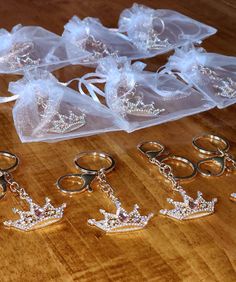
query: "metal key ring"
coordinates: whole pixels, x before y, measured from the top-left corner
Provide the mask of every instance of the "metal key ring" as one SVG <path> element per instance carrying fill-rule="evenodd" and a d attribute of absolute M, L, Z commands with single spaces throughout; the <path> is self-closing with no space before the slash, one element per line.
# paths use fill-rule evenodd
<path fill-rule="evenodd" d="M 80 193 L 85 191 L 92 192 L 93 190 L 90 185 L 96 176 L 96 174 L 67 174 L 63 176 L 62 176 L 57 180 L 56 185 L 58 189 L 62 192 L 67 194 L 71 194 Z M 63 188 L 62 182 L 66 179 L 78 179 L 79 177 L 82 181 L 82 184 L 80 188 L 76 189 L 66 189 L 64 186 Z M 78 184 L 78 181 L 77 182 Z"/>
<path fill-rule="evenodd" d="M 13 171 L 17 167 L 19 163 L 19 159 L 16 155 L 6 151 L 0 151 L 0 158 L 2 157 L 9 158 L 15 160 L 15 161 L 11 166 L 6 168 L 1 168 L 0 166 L 0 171 L 6 172 L 11 171 Z"/>
<path fill-rule="evenodd" d="M 175 161 L 180 162 L 186 164 L 186 165 L 191 167 L 192 171 L 193 172 L 189 175 L 183 176 L 178 176 L 174 175 L 174 178 L 177 180 L 187 180 L 191 179 L 196 176 L 197 172 L 197 168 L 195 164 L 188 159 L 184 157 L 175 155 L 170 155 L 165 157 L 164 157 L 159 161 L 164 162 L 165 162 L 169 160 L 177 160 Z"/>
<path fill-rule="evenodd" d="M 210 134 L 206 134 L 198 136 L 197 136 L 193 139 L 192 143 L 195 149 L 199 151 L 201 153 L 209 155 L 218 154 L 219 154 L 220 150 L 226 152 L 228 151 L 230 146 L 229 142 L 225 139 L 216 135 Z M 218 148 L 215 150 L 211 150 L 207 149 L 207 151 L 202 145 L 201 147 L 198 143 L 198 141 L 202 139 L 206 139 L 210 141 L 211 143 L 215 141 L 217 141 L 224 145 L 224 146 L 222 149 Z"/>
<path fill-rule="evenodd" d="M 146 141 L 137 145 L 137 149 L 142 153 L 146 155 L 147 157 L 153 159 L 151 158 L 156 158 L 156 157 L 161 155 L 165 150 L 165 146 L 160 143 L 161 142 L 155 141 Z M 159 147 L 159 149 L 152 149 L 144 148 L 148 145 L 153 145 Z"/>
<path fill-rule="evenodd" d="M 12 171 L 18 166 L 19 162 L 19 158 L 15 155 L 9 152 L 5 151 L 0 151 L 0 157 L 2 156 L 8 158 L 13 159 L 16 161 L 10 167 L 6 168 L 0 168 L 0 191 L 1 189 L 0 195 L 0 199 L 2 199 L 5 195 L 7 191 L 7 182 L 5 178 L 4 172 L 7 172 Z"/>
<path fill-rule="evenodd" d="M 77 174 L 67 174 L 63 176 L 62 176 L 57 180 L 56 185 L 59 190 L 64 193 L 71 194 L 80 193 L 85 191 L 92 192 L 93 190 L 91 186 L 90 186 L 92 182 L 96 177 L 98 173 L 99 170 L 104 170 L 105 174 L 113 170 L 115 166 L 115 160 L 109 154 L 102 152 L 90 151 L 86 151 L 88 152 L 83 152 L 77 155 L 74 161 L 76 168 L 85 173 Z M 102 159 L 108 160 L 109 164 L 107 167 L 102 167 L 97 170 L 89 169 L 83 166 L 79 163 L 79 160 L 86 156 L 98 157 Z M 80 182 L 75 179 L 80 179 L 82 183 L 79 188 L 75 189 L 68 189 L 64 187 L 63 188 L 62 182 L 67 179 L 67 180 L 70 179 L 76 181 L 75 182 L 79 183 Z"/>
<path fill-rule="evenodd" d="M 112 156 L 108 154 L 103 152 L 92 151 L 88 151 L 86 152 L 82 152 L 75 157 L 74 161 L 76 168 L 78 168 L 80 171 L 91 174 L 97 174 L 99 170 L 104 170 L 105 173 L 107 173 L 113 170 L 115 166 L 115 161 L 112 157 Z M 106 167 L 102 167 L 96 170 L 87 168 L 86 167 L 79 164 L 79 160 L 86 156 L 99 157 L 100 159 L 104 159 L 108 161 L 109 163 L 110 164 Z"/>

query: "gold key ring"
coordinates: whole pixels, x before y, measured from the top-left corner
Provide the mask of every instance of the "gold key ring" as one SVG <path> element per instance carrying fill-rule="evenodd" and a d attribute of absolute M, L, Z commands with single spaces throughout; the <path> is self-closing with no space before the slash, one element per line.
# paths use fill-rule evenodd
<path fill-rule="evenodd" d="M 227 153 L 230 147 L 230 146 L 229 142 L 225 139 L 216 135 L 208 134 L 204 134 L 194 138 L 192 143 L 193 143 L 194 148 L 200 152 L 200 153 L 208 155 L 212 155 L 212 157 L 207 158 L 200 160 L 197 164 L 197 169 L 202 175 L 207 176 L 218 176 L 222 175 L 227 168 L 230 166 L 226 163 L 228 162 L 232 162 L 234 167 L 235 160 Z M 207 149 L 202 145 L 199 144 L 199 141 L 204 139 L 215 145 L 216 149 L 212 150 L 213 149 Z M 221 168 L 217 171 L 213 171 L 209 168 L 206 168 L 206 165 L 212 165 L 210 164 L 217 165 Z M 217 143 L 219 144 L 217 147 Z M 204 168 L 205 165 L 205 170 Z"/>
<path fill-rule="evenodd" d="M 192 172 L 191 173 L 191 174 L 183 176 L 174 175 L 175 179 L 178 180 L 189 180 L 196 176 L 197 172 L 197 169 L 195 164 L 188 159 L 184 157 L 175 155 L 169 155 L 169 156 L 161 158 L 161 162 L 167 162 L 169 160 L 174 160 L 180 163 L 183 163 L 190 167 Z"/>
<path fill-rule="evenodd" d="M 187 165 L 190 166 L 191 170 L 192 171 L 190 175 L 180 176 L 176 176 L 175 174 L 174 178 L 177 180 L 183 180 L 192 179 L 197 173 L 197 169 L 194 163 L 192 162 L 188 159 L 184 157 L 175 155 L 167 155 L 168 153 L 164 145 L 157 141 L 147 141 L 137 145 L 137 149 L 149 158 L 149 160 L 154 159 L 158 159 L 161 163 L 165 163 L 170 160 L 173 160 Z"/>
<path fill-rule="evenodd" d="M 103 170 L 105 174 L 113 170 L 115 166 L 115 161 L 112 157 L 112 156 L 108 154 L 103 152 L 92 151 L 88 151 L 86 152 L 82 152 L 75 157 L 74 161 L 76 168 L 80 170 L 80 171 L 84 173 L 78 174 L 67 174 L 59 178 L 56 183 L 57 188 L 62 192 L 67 194 L 71 194 L 80 193 L 85 191 L 92 192 L 93 190 L 91 186 L 92 181 L 97 177 L 99 171 Z M 90 157 L 97 158 L 101 160 L 105 160 L 109 163 L 108 164 L 107 166 L 102 166 L 97 169 L 94 169 L 88 168 L 80 163 L 81 159 L 82 160 L 87 157 Z M 72 180 L 72 181 L 77 183 L 81 183 L 81 187 L 74 189 L 68 189 L 64 187 L 63 188 L 63 181 L 67 180 Z"/>
<path fill-rule="evenodd" d="M 0 171 L 12 171 L 16 169 L 16 168 L 19 164 L 19 158 L 14 154 L 7 151 L 0 151 L 0 158 L 6 158 L 14 160 L 14 163 L 13 164 L 9 166 L 4 168 L 2 167 L 0 167 Z"/>
<path fill-rule="evenodd" d="M 104 170 L 105 173 L 107 173 L 113 170 L 115 166 L 115 161 L 112 156 L 104 152 L 90 151 L 85 151 L 87 152 L 82 152 L 77 155 L 74 160 L 75 166 L 81 171 L 87 173 L 92 173 L 97 174 L 99 170 Z M 86 157 L 90 157 L 102 159 L 108 161 L 109 165 L 107 166 L 97 168 L 99 169 L 94 169 L 88 168 L 81 164 L 80 163 L 81 160 Z M 93 162 L 94 164 L 94 161 Z"/>
<path fill-rule="evenodd" d="M 218 154 L 219 154 L 219 150 L 226 152 L 228 151 L 230 146 L 228 141 L 225 139 L 216 135 L 210 134 L 205 134 L 198 136 L 194 137 L 192 143 L 195 149 L 199 151 L 201 153 L 209 155 Z M 212 150 L 204 148 L 205 147 L 201 145 L 197 142 L 204 139 L 209 140 L 209 141 L 211 144 L 215 142 L 216 140 L 219 144 L 220 143 L 224 146 L 221 148 L 217 148 L 214 150 Z"/>
<path fill-rule="evenodd" d="M 19 159 L 16 155 L 6 151 L 0 151 L 0 157 L 7 158 L 14 160 L 13 164 L 7 167 L 0 167 L 0 187 L 1 191 L 0 198 L 1 200 L 5 195 L 7 191 L 7 183 L 5 177 L 4 172 L 9 172 L 15 170 L 19 163 Z"/>

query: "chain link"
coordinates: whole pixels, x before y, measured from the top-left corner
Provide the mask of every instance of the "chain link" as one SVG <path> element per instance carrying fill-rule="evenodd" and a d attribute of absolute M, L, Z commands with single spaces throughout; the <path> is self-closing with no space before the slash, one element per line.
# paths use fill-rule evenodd
<path fill-rule="evenodd" d="M 117 199 L 114 193 L 114 191 L 111 186 L 107 181 L 105 171 L 106 170 L 102 169 L 98 171 L 98 179 L 100 186 L 101 191 L 105 193 L 113 203 L 116 203 L 118 201 L 118 197 Z"/>
<path fill-rule="evenodd" d="M 160 173 L 170 181 L 172 185 L 172 189 L 175 191 L 183 191 L 183 188 L 176 179 L 174 175 L 173 176 L 173 171 L 170 165 L 164 163 L 155 158 L 149 158 L 150 163 L 155 164 L 159 169 Z"/>
<path fill-rule="evenodd" d="M 233 156 L 226 152 L 220 149 L 218 149 L 219 152 L 221 157 L 225 157 L 225 160 L 232 164 L 233 168 L 236 169 L 236 162 L 233 158 Z"/>
<path fill-rule="evenodd" d="M 8 172 L 3 172 L 4 178 L 7 184 L 8 184 L 11 191 L 11 192 L 16 193 L 19 195 L 21 199 L 28 199 L 29 197 L 29 196 L 23 187 L 22 187 L 13 179 L 12 175 Z"/>

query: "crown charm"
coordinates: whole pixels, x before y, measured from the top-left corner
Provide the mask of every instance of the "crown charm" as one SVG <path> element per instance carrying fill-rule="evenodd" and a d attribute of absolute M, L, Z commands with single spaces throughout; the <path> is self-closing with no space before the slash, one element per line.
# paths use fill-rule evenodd
<path fill-rule="evenodd" d="M 230 198 L 231 200 L 236 202 L 236 193 L 232 193 L 230 196 Z"/>
<path fill-rule="evenodd" d="M 163 40 L 160 39 L 154 30 L 151 30 L 148 35 L 148 39 L 146 43 L 148 47 L 149 50 L 155 49 L 160 50 L 158 49 L 168 48 L 172 45 L 170 44 L 168 39 L 167 38 Z"/>
<path fill-rule="evenodd" d="M 157 116 L 161 113 L 165 111 L 165 109 L 160 109 L 155 107 L 155 103 L 153 101 L 149 104 L 145 104 L 143 101 L 143 95 L 141 94 L 137 94 L 135 93 L 136 89 L 135 85 L 132 90 L 130 90 L 124 95 L 120 98 L 121 115 L 122 114 L 124 115 L 128 114 L 138 116 L 144 116 L 148 117 Z"/>
<path fill-rule="evenodd" d="M 15 221 L 10 220 L 4 222 L 4 225 L 10 227 L 24 231 L 29 231 L 35 229 L 41 228 L 58 221 L 63 217 L 64 208 L 67 207 L 65 203 L 61 205 L 61 206 L 57 208 L 53 207 L 51 203 L 49 198 L 45 198 L 46 202 L 44 206 L 42 207 L 34 203 L 30 197 L 27 197 L 26 200 L 29 205 L 29 211 L 22 211 L 15 208 L 12 209 L 15 214 L 19 214 L 20 217 L 21 218 Z"/>
<path fill-rule="evenodd" d="M 221 96 L 227 98 L 235 98 L 236 96 L 236 83 L 233 79 L 229 77 L 225 77 L 224 79 L 214 71 L 211 69 L 201 65 L 199 67 L 201 73 L 208 76 L 208 77 L 212 83 L 212 87 L 216 90 L 216 94 L 219 96 Z"/>
<path fill-rule="evenodd" d="M 100 209 L 100 213 L 104 215 L 104 219 L 99 221 L 97 221 L 94 219 L 89 219 L 88 222 L 91 225 L 93 225 L 102 230 L 108 233 L 113 233 L 124 232 L 133 231 L 137 230 L 142 229 L 146 226 L 150 218 L 153 217 L 153 213 L 151 213 L 146 216 L 141 216 L 138 210 L 139 206 L 135 204 L 133 211 L 129 213 L 124 209 L 121 206 L 121 202 L 117 200 L 116 205 L 117 210 L 115 214 L 109 213 L 104 210 Z"/>
<path fill-rule="evenodd" d="M 118 51 L 116 51 L 112 52 L 107 46 L 106 44 L 99 40 L 95 39 L 95 37 L 94 36 L 90 34 L 89 36 L 84 39 L 76 42 L 76 45 L 86 51 L 90 53 L 90 55 L 88 58 L 82 59 L 83 64 L 84 63 L 87 63 L 92 62 L 107 56 L 117 56 Z"/>
<path fill-rule="evenodd" d="M 70 115 L 66 116 L 68 115 L 63 115 L 58 113 L 57 116 L 58 119 L 52 121 L 52 126 L 49 130 L 50 132 L 59 133 L 63 133 L 70 132 L 81 127 L 85 125 L 85 114 L 83 113 L 82 112 L 79 116 L 74 113 L 70 110 L 68 114 Z"/>
<path fill-rule="evenodd" d="M 210 201 L 206 201 L 202 196 L 202 194 L 199 190 L 197 194 L 198 195 L 196 199 L 195 200 L 189 196 L 187 195 L 185 191 L 181 192 L 183 193 L 180 193 L 183 199 L 183 202 L 179 202 L 175 201 L 172 199 L 168 198 L 167 201 L 173 205 L 175 206 L 175 208 L 171 210 L 167 210 L 167 209 L 160 210 L 160 213 L 174 219 L 181 220 L 192 219 L 201 217 L 209 215 L 213 213 L 214 213 L 214 207 L 217 200 L 218 199 L 214 198 Z"/>
<path fill-rule="evenodd" d="M 39 65 L 40 61 L 40 59 L 35 59 L 33 58 L 35 50 L 35 46 L 33 42 L 29 41 L 27 42 L 21 42 L 15 43 L 9 53 L 3 57 L 0 58 L 0 62 L 8 64 L 11 70 L 15 70 L 26 66 Z"/>
<path fill-rule="evenodd" d="M 52 125 L 46 130 L 49 132 L 62 134 L 66 133 L 71 132 L 85 125 L 86 123 L 85 117 L 87 116 L 82 111 L 80 115 L 76 115 L 73 111 L 69 110 L 67 116 L 66 114 L 62 114 L 55 110 L 52 102 L 49 98 L 46 103 L 46 99 L 41 96 L 38 96 L 37 99 L 38 106 L 39 106 L 43 109 L 43 113 L 40 114 L 40 117 L 46 120 L 51 120 L 50 124 Z"/>

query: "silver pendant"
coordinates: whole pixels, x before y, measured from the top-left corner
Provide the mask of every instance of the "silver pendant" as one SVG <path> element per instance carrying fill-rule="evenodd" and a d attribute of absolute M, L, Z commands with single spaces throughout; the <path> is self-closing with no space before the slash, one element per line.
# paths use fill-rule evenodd
<path fill-rule="evenodd" d="M 56 208 L 50 203 L 50 199 L 48 198 L 44 199 L 46 200 L 45 206 L 41 207 L 33 202 L 31 198 L 29 196 L 25 199 L 29 206 L 29 210 L 27 211 L 22 211 L 15 208 L 12 209 L 15 214 L 19 214 L 20 218 L 19 219 L 14 221 L 12 220 L 5 221 L 4 224 L 5 226 L 10 227 L 24 231 L 30 231 L 32 230 L 41 228 L 54 223 L 60 220 L 63 216 L 64 209 L 67 205 L 65 203 L 60 206 L 61 207 Z"/>
<path fill-rule="evenodd" d="M 89 219 L 88 222 L 91 225 L 95 226 L 100 229 L 108 233 L 128 232 L 137 230 L 142 229 L 147 225 L 149 220 L 153 217 L 153 213 L 151 213 L 146 216 L 141 216 L 138 210 L 139 210 L 139 206 L 137 204 L 135 205 L 133 210 L 129 213 L 121 206 L 121 202 L 117 199 L 115 206 L 116 204 L 116 212 L 115 214 L 106 212 L 105 210 L 101 209 L 100 208 L 100 212 L 103 216 L 104 214 L 104 219 L 99 221 L 97 221 L 94 219 Z"/>

